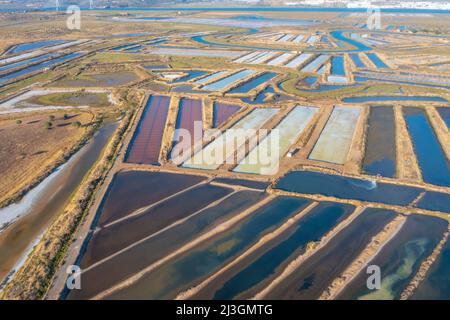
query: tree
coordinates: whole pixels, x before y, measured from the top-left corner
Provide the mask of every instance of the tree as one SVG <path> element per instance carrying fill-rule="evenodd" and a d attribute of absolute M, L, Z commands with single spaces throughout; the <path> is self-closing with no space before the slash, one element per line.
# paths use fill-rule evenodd
<path fill-rule="evenodd" d="M 79 128 L 81 125 L 82 124 L 78 121 L 74 121 L 76 122 L 72 122 L 72 126 L 77 127 L 75 128 Z"/>

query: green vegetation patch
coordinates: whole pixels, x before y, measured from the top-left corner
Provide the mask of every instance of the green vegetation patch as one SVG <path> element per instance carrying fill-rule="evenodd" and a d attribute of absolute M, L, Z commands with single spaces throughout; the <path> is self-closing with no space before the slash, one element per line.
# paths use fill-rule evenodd
<path fill-rule="evenodd" d="M 33 97 L 25 101 L 28 103 L 41 105 L 60 106 L 80 106 L 103 107 L 110 106 L 110 102 L 108 98 L 108 94 L 104 92 L 81 92 L 71 92 L 53 93 L 45 95 Z"/>

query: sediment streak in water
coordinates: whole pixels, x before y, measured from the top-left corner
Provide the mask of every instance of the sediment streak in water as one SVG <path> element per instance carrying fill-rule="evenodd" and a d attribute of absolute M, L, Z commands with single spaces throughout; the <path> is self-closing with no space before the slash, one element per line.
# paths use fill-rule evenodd
<path fill-rule="evenodd" d="M 406 300 L 410 298 L 418 287 L 420 283 L 424 280 L 430 268 L 437 258 L 441 252 L 443 248 L 449 237 L 450 229 L 446 232 L 445 232 L 442 239 L 435 248 L 429 257 L 424 261 L 422 263 L 418 271 L 407 287 L 405 289 L 400 296 L 400 300 Z"/>
<path fill-rule="evenodd" d="M 350 265 L 346 269 L 342 274 L 342 275 L 333 280 L 329 287 L 320 295 L 319 300 L 331 300 L 336 298 L 339 294 L 364 268 L 381 250 L 384 246 L 387 243 L 398 233 L 406 221 L 406 217 L 402 215 L 398 215 L 384 227 L 382 231 L 377 234 L 368 245 Z"/>

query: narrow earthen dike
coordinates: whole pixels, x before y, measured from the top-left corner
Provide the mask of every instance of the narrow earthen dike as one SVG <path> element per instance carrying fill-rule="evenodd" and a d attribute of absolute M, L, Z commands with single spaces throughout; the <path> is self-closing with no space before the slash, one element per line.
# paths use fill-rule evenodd
<path fill-rule="evenodd" d="M 193 248 L 200 243 L 228 229 L 251 214 L 256 210 L 267 204 L 276 197 L 273 195 L 269 195 L 268 197 L 234 217 L 224 222 L 213 229 L 200 236 L 196 239 L 188 243 L 165 257 L 155 262 L 129 278 L 98 294 L 91 299 L 95 300 L 102 299 L 121 289 L 125 288 L 133 284 L 144 276 L 171 259 Z"/>
<path fill-rule="evenodd" d="M 319 298 L 319 300 L 331 300 L 336 298 L 342 291 L 368 264 L 381 250 L 400 230 L 406 221 L 406 217 L 402 215 L 399 215 L 384 227 L 382 231 L 372 238 L 372 240 L 369 244 L 347 268 L 342 274 L 342 275 L 333 280 L 330 286 L 323 292 Z"/>

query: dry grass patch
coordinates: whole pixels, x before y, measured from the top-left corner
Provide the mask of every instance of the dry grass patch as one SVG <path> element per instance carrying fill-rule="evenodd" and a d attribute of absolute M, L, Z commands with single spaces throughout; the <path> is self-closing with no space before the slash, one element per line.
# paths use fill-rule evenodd
<path fill-rule="evenodd" d="M 0 182 L 0 205 L 6 204 L 8 200 L 17 196 L 38 178 L 44 174 L 72 148 L 81 140 L 88 130 L 88 126 L 94 118 L 92 113 L 75 111 L 66 113 L 68 116 L 64 117 L 65 112 L 54 112 L 41 114 L 5 116 L 0 118 L 0 159 L 0 174 L 2 178 Z"/>

